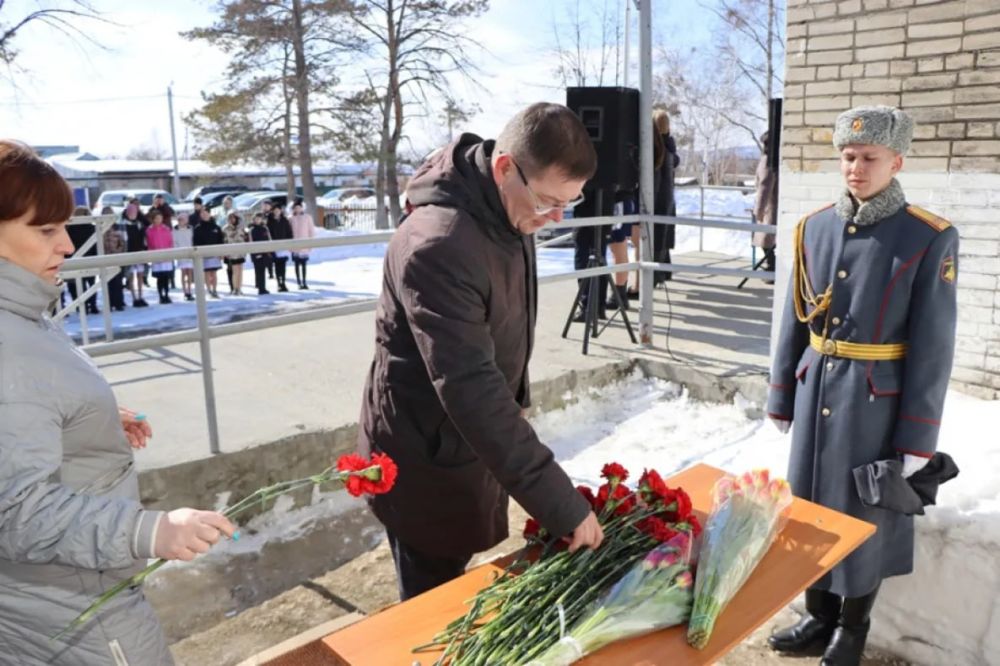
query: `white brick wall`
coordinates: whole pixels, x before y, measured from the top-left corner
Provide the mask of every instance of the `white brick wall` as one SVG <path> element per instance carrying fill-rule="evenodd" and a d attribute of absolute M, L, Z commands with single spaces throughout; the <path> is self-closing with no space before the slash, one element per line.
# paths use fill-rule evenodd
<path fill-rule="evenodd" d="M 952 380 L 955 387 L 983 398 L 1000 399 L 1000 174 L 906 172 L 906 166 L 899 179 L 910 203 L 923 207 L 949 220 L 958 228 L 961 238 L 958 285 L 959 316 L 957 349 Z M 782 169 L 779 196 L 778 273 L 775 289 L 774 324 L 780 322 L 790 274 L 792 230 L 802 216 L 837 199 L 842 189 L 840 173 L 810 173 L 796 172 Z"/>

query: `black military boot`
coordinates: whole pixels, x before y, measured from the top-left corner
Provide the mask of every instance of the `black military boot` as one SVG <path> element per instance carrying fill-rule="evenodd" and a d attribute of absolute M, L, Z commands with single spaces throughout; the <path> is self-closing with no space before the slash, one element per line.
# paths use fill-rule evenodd
<path fill-rule="evenodd" d="M 769 646 L 774 650 L 782 652 L 795 653 L 805 652 L 818 643 L 828 641 L 836 629 L 841 610 L 841 597 L 827 591 L 807 589 L 805 595 L 806 614 L 797 624 L 774 633 L 768 640 Z"/>
<path fill-rule="evenodd" d="M 870 626 L 870 615 L 878 592 L 877 588 L 867 596 L 844 599 L 839 621 L 820 662 L 820 666 L 856 666 L 860 665 Z"/>

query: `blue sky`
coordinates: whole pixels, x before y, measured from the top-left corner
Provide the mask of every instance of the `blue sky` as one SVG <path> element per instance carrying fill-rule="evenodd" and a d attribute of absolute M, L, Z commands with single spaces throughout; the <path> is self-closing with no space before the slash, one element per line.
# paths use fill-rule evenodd
<path fill-rule="evenodd" d="M 93 4 L 119 26 L 90 24 L 87 31 L 107 49 L 83 48 L 48 28 L 37 26 L 24 32 L 17 41 L 19 63 L 27 72 L 13 72 L 17 88 L 0 80 L 0 134 L 39 144 L 74 144 L 97 154 L 125 153 L 134 146 L 156 143 L 166 150 L 169 146 L 169 117 L 165 95 L 167 86 L 173 81 L 178 132 L 178 150 L 184 150 L 185 133 L 179 117 L 200 105 L 199 92 L 220 89 L 229 57 L 207 42 L 182 39 L 177 32 L 213 22 L 212 3 L 201 0 L 93 0 Z M 551 52 L 554 46 L 553 21 L 562 22 L 578 0 L 494 0 L 488 14 L 467 25 L 467 34 L 485 47 L 476 60 L 482 71 L 481 88 L 457 85 L 459 96 L 483 109 L 467 129 L 493 136 L 514 111 L 537 100 L 564 101 L 564 92 L 553 83 Z M 695 46 L 707 43 L 714 18 L 695 0 L 653 0 L 655 39 L 678 45 Z M 438 143 L 444 134 L 432 119 L 415 118 L 408 129 L 418 150 Z M 16 0 L 7 2 L 0 17 L 7 21 L 24 14 L 35 2 Z M 633 62 L 638 62 L 637 33 L 633 30 Z M 624 13 L 624 0 L 610 0 Z M 603 0 L 579 0 L 584 7 Z"/>

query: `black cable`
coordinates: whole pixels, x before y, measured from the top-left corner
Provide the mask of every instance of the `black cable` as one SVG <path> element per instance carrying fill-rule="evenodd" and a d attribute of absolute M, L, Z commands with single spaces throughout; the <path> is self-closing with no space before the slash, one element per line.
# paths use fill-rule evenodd
<path fill-rule="evenodd" d="M 663 290 L 665 295 L 667 306 L 667 319 L 665 335 L 665 349 L 669 358 L 679 363 L 683 363 L 683 361 L 674 355 L 669 345 L 669 341 L 672 318 L 672 306 L 669 295 L 668 282 L 666 279 L 663 283 Z"/>

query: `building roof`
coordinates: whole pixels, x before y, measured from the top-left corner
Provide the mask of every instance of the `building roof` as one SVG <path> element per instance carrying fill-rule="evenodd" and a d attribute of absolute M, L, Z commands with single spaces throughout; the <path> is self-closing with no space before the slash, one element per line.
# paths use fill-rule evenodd
<path fill-rule="evenodd" d="M 67 153 L 50 156 L 47 160 L 65 177 L 95 177 L 109 175 L 173 175 L 173 160 L 100 159 L 88 153 Z M 180 177 L 193 177 L 284 176 L 285 170 L 283 166 L 254 165 L 226 165 L 214 166 L 202 160 L 178 160 L 178 172 Z M 316 175 L 341 175 L 362 174 L 375 171 L 376 165 L 371 163 L 356 164 L 322 161 L 314 163 L 313 170 Z M 406 174 L 412 171 L 408 166 L 400 165 L 400 172 Z M 298 175 L 300 170 L 297 164 L 292 171 Z"/>

